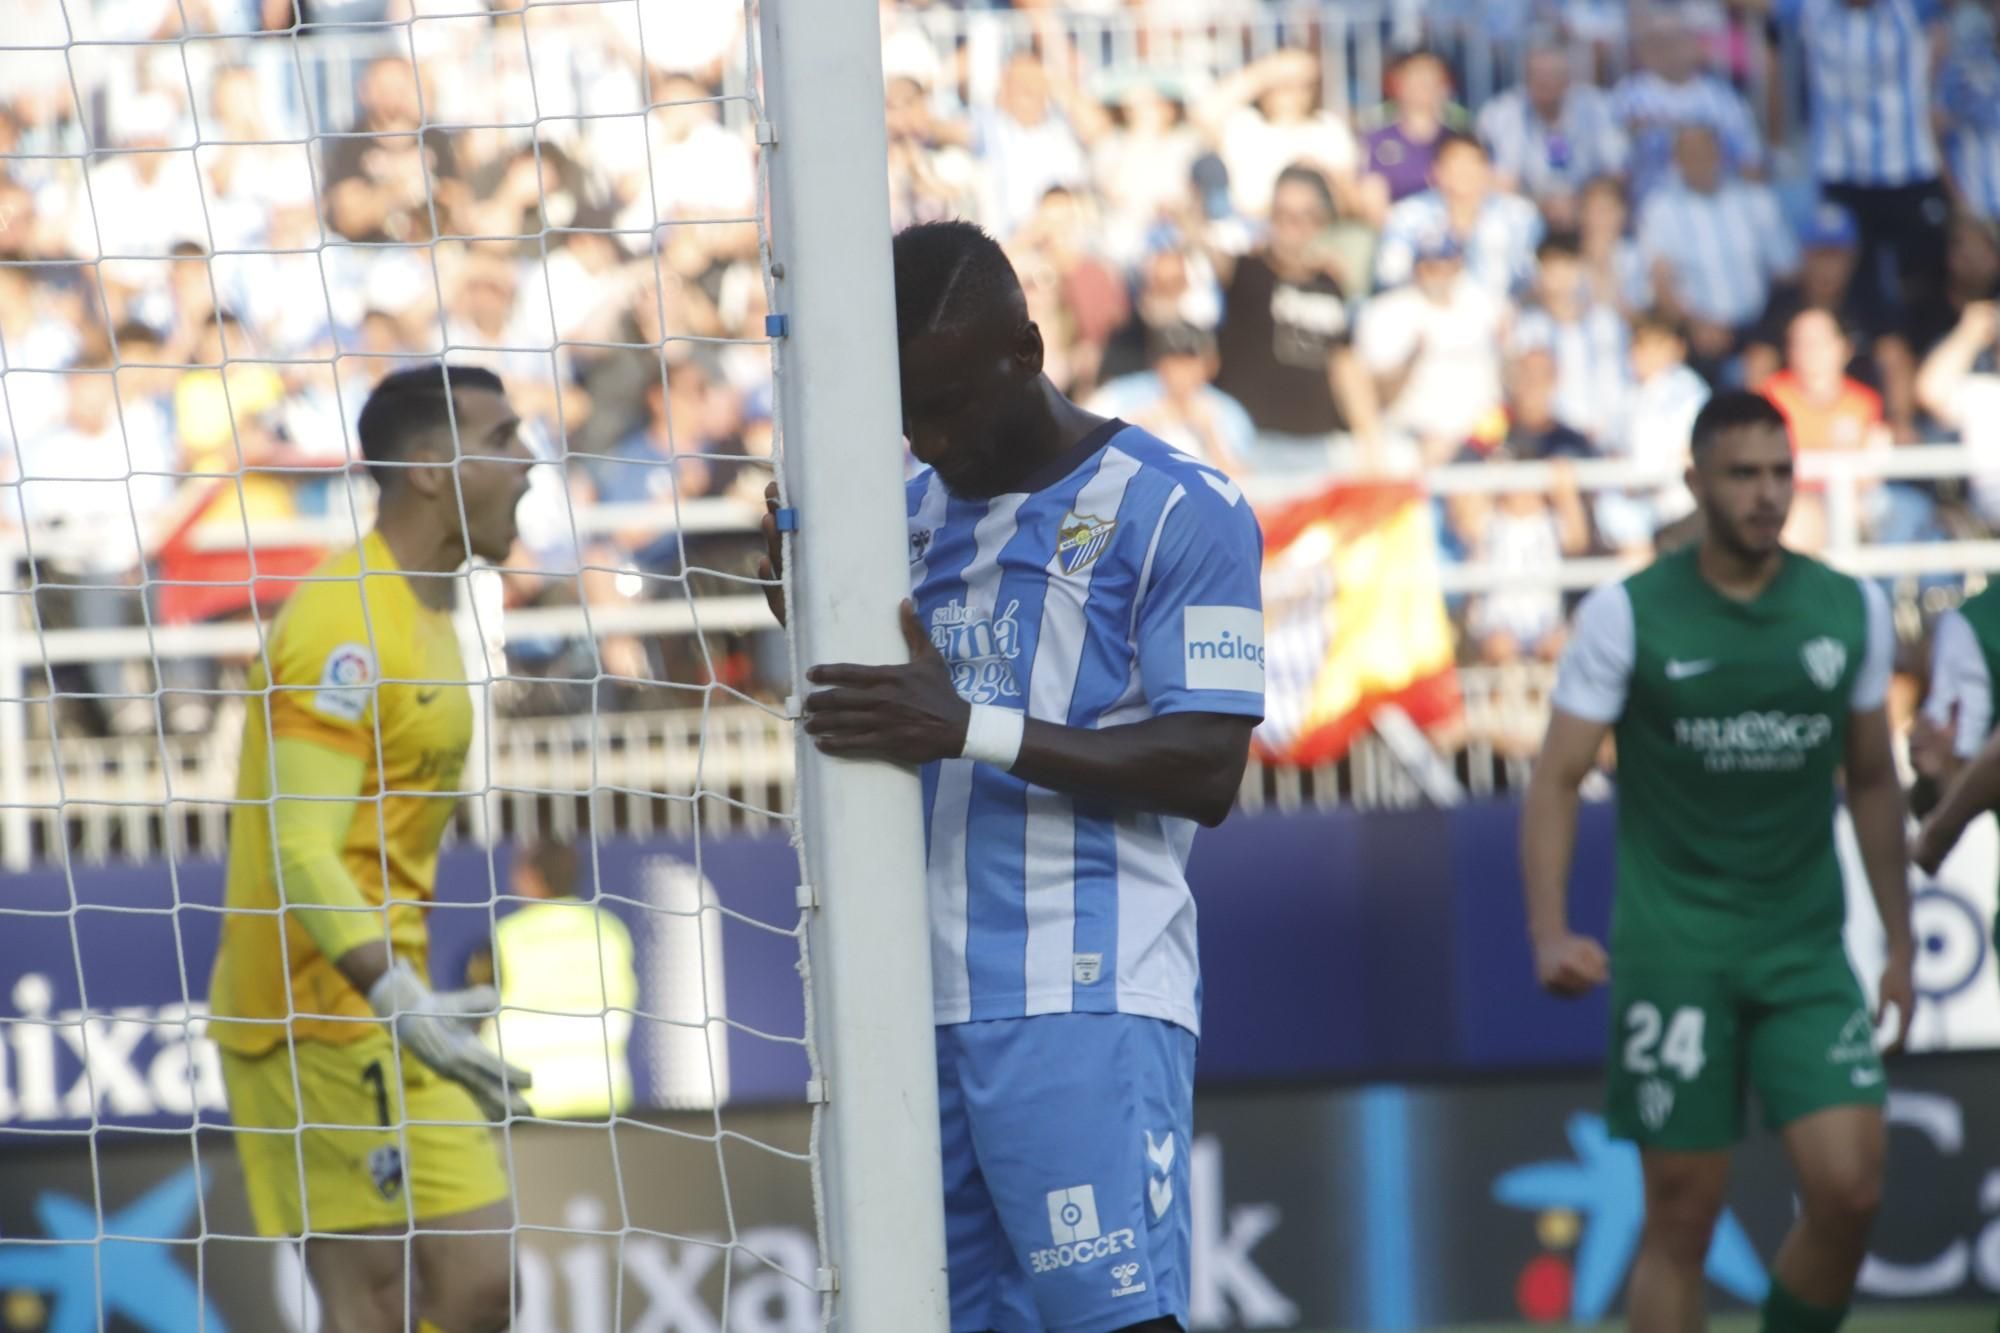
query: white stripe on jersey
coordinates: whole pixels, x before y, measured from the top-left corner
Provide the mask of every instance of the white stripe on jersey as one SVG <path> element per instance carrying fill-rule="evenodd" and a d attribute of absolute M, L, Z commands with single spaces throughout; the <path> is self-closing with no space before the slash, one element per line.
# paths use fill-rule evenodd
<path fill-rule="evenodd" d="M 1196 829 L 1186 820 L 1166 821 L 1151 813 L 1121 814 L 1116 824 L 1117 872 L 1122 883 L 1156 886 L 1159 891 L 1134 893 L 1122 903 L 1118 929 L 1118 1007 L 1120 1012 L 1154 1012 L 1182 1004 L 1186 978 L 1199 976 L 1196 948 L 1196 905 L 1191 895 L 1178 895 L 1166 890 L 1184 881 L 1183 871 Z"/>
<path fill-rule="evenodd" d="M 960 759 L 941 761 L 932 816 L 929 878 L 932 886 L 934 995 L 939 1022 L 968 1021 L 971 1015 L 970 976 L 965 958 L 970 924 L 966 847 L 974 762 Z M 974 527 L 975 553 L 962 575 L 965 605 L 993 616 L 1000 576 L 999 555 L 1016 530 L 1015 515 L 1028 497 L 1017 493 L 997 497 Z M 942 484 L 933 475 L 931 488 L 942 495 Z"/>
<path fill-rule="evenodd" d="M 1025 989 L 1027 1014 L 1069 1012 L 1075 961 L 1076 891 L 1076 818 L 1072 797 L 1032 786 L 1027 792 L 1025 882 L 1027 928 Z M 1074 577 L 1063 575 L 1059 550 L 1047 563 L 1048 586 L 1028 689 L 1028 717 L 1066 726 L 1089 631 L 1084 611 L 1097 565 L 1093 564 Z M 1102 516 L 1119 514 L 1127 485 L 1139 469 L 1138 459 L 1108 445 L 1101 465 L 1071 506 L 1077 514 Z"/>
<path fill-rule="evenodd" d="M 1798 19 L 1811 91 L 1813 166 L 1823 182 L 1880 187 L 1901 186 L 1936 179 L 1941 168 L 1931 126 L 1930 45 L 1925 25 L 1912 0 L 1876 0 L 1858 7 L 1843 0 L 1804 0 Z"/>

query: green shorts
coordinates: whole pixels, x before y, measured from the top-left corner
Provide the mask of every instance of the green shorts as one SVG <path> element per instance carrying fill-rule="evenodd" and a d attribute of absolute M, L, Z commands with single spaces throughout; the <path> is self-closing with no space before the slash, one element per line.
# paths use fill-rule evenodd
<path fill-rule="evenodd" d="M 1700 967 L 1676 967 L 1661 959 L 1613 958 L 1607 1114 L 1611 1133 L 1645 1147 L 1677 1151 L 1706 1151 L 1727 1148 L 1743 1138 L 1745 1091 L 1755 1089 L 1768 1126 L 1775 1130 L 1816 1111 L 1847 1105 L 1881 1105 L 1886 1099 L 1886 1076 L 1874 1043 L 1871 1017 L 1843 949 L 1837 944 L 1779 951 L 1725 972 L 1706 959 Z"/>

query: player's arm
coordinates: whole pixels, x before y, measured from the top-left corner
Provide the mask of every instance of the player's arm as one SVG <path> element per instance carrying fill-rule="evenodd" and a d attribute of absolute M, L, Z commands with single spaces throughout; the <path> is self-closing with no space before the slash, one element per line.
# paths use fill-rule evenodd
<path fill-rule="evenodd" d="M 1930 681 L 1923 707 L 1912 724 L 1909 739 L 1910 760 L 1917 775 L 1908 799 L 1913 814 L 1926 818 L 1969 761 L 1978 755 L 1992 725 L 1992 681 L 1976 636 L 1961 613 L 1953 609 L 1940 617 L 1933 632 Z"/>
<path fill-rule="evenodd" d="M 805 728 L 824 753 L 912 764 L 962 757 L 1002 767 L 1035 786 L 1216 825 L 1230 813 L 1247 764 L 1251 734 L 1263 713 L 1261 533 L 1242 493 L 1216 473 L 1202 468 L 1169 502 L 1151 538 L 1150 573 L 1133 612 L 1133 637 L 1141 686 L 1153 716 L 1124 725 L 1079 728 L 1024 716 L 1022 710 L 966 703 L 952 687 L 951 671 L 906 601 L 901 622 L 911 662 L 893 666 L 824 665 L 807 673 L 818 689 L 806 702 Z"/>
<path fill-rule="evenodd" d="M 1539 984 L 1562 997 L 1580 995 L 1608 979 L 1608 959 L 1601 943 L 1572 931 L 1568 917 L 1568 891 L 1578 825 L 1582 783 L 1594 768 L 1612 725 L 1625 709 L 1634 652 L 1632 608 L 1624 585 L 1611 585 L 1592 594 L 1580 607 L 1560 668 L 1549 725 L 1532 773 L 1522 817 L 1521 852 L 1526 911 Z"/>
<path fill-rule="evenodd" d="M 490 988 L 437 993 L 407 961 L 393 958 L 382 922 L 382 908 L 370 904 L 344 863 L 343 852 L 368 781 L 368 758 L 375 745 L 375 684 L 380 678 L 374 653 L 362 643 L 325 641 L 303 633 L 274 651 L 271 711 L 274 846 L 282 901 L 320 951 L 383 1019 L 389 1020 L 402 1046 L 439 1074 L 464 1085 L 491 1118 L 530 1113 L 519 1091 L 530 1080 L 480 1045 L 473 1031 L 479 1018 L 494 1011 L 498 998 Z M 304 624 L 311 608 L 293 608 Z"/>
<path fill-rule="evenodd" d="M 1905 838 L 1907 809 L 1895 761 L 1885 702 L 1892 668 L 1894 637 L 1887 600 L 1873 582 L 1860 584 L 1867 608 L 1868 630 L 1865 657 L 1852 690 L 1844 760 L 1846 800 L 1872 894 L 1886 934 L 1887 958 L 1878 990 L 1877 1022 L 1890 1004 L 1897 1008 L 1899 1028 L 1890 1050 L 1902 1047 L 1914 1015 L 1913 950 Z"/>

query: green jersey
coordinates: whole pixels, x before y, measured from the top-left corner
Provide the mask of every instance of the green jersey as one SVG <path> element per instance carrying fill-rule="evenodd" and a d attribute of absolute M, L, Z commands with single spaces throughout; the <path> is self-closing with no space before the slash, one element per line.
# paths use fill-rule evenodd
<path fill-rule="evenodd" d="M 1618 754 L 1618 823 L 1612 952 L 1629 957 L 1699 959 L 1724 967 L 1780 944 L 1838 948 L 1844 917 L 1843 881 L 1834 841 L 1837 786 L 1851 715 L 1880 708 L 1886 697 L 1893 642 L 1887 603 L 1878 589 L 1793 552 L 1758 598 L 1738 603 L 1700 577 L 1692 548 L 1594 593 L 1580 607 L 1552 702 L 1562 713 L 1613 725 Z"/>

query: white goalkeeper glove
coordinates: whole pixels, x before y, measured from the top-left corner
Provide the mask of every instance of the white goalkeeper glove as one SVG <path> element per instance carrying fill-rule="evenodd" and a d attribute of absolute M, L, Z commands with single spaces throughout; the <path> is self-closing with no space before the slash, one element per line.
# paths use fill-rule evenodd
<path fill-rule="evenodd" d="M 492 1015 L 497 1005 L 497 993 L 490 985 L 435 993 L 406 961 L 399 960 L 380 976 L 368 992 L 368 1000 L 376 1015 L 390 1021 L 401 1045 L 433 1071 L 464 1086 L 490 1121 L 533 1114 L 521 1091 L 532 1084 L 529 1073 L 505 1062 L 476 1038 L 478 1022 Z"/>

